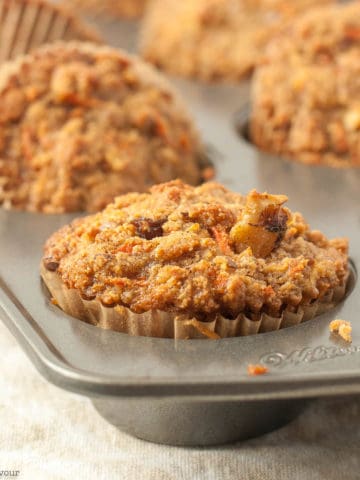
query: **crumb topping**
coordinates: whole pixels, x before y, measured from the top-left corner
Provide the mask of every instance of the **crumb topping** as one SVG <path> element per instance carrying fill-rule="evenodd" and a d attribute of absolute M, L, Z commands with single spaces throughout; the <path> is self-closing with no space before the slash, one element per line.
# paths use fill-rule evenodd
<path fill-rule="evenodd" d="M 338 167 L 360 166 L 360 85 L 357 79 L 360 73 L 360 2 L 352 2 L 348 4 L 318 8 L 304 14 L 292 23 L 287 30 L 270 44 L 264 63 L 257 71 L 254 82 L 252 95 L 251 134 L 252 138 L 257 145 L 266 151 L 283 154 L 309 164 L 322 164 Z"/>
<path fill-rule="evenodd" d="M 291 212 L 283 206 L 287 197 L 252 191 L 246 196 L 233 193 L 216 183 L 209 183 L 196 188 L 174 181 L 152 187 L 149 193 L 133 193 L 118 197 L 103 212 L 76 220 L 55 233 L 46 243 L 43 261 L 45 268 L 57 273 L 66 287 L 77 289 L 84 299 L 97 299 L 107 306 L 123 305 L 138 313 L 156 309 L 190 315 L 200 319 L 219 313 L 230 319 L 241 313 L 254 317 L 263 312 L 278 317 L 285 308 L 295 310 L 300 305 L 307 305 L 329 294 L 335 287 L 344 286 L 348 275 L 347 258 L 347 239 L 328 240 L 321 232 L 311 230 L 300 214 Z"/>
<path fill-rule="evenodd" d="M 265 45 L 275 35 L 297 14 L 315 5 L 333 3 L 333 0 L 202 0 L 156 0 L 150 3 L 144 19 L 142 33 L 142 52 L 145 58 L 159 67 L 174 73 L 197 78 L 207 81 L 237 81 L 251 72 L 262 56 Z"/>
<path fill-rule="evenodd" d="M 179 178 L 191 184 L 198 184 L 202 179 L 200 160 L 202 148 L 194 126 L 174 93 L 163 78 L 138 59 L 111 48 L 73 42 L 48 46 L 27 57 L 0 69 L 0 206 L 53 213 L 87 210 L 99 211 L 117 195 L 133 191 L 145 191 L 153 184 Z"/>

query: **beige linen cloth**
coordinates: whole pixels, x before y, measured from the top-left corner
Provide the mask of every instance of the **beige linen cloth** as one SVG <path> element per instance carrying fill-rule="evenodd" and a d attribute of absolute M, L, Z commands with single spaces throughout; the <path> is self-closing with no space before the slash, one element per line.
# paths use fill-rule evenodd
<path fill-rule="evenodd" d="M 275 432 L 256 439 L 224 447 L 197 449 L 168 447 L 149 443 L 131 437 L 118 431 L 98 416 L 87 398 L 68 393 L 50 384 L 39 375 L 5 327 L 0 321 L 0 347 L 2 355 L 0 366 L 0 470 L 20 470 L 17 479 L 42 480 L 83 479 L 110 480 L 114 479 L 127 480 L 276 480 L 360 480 L 360 398 L 315 402 L 297 420 Z"/>

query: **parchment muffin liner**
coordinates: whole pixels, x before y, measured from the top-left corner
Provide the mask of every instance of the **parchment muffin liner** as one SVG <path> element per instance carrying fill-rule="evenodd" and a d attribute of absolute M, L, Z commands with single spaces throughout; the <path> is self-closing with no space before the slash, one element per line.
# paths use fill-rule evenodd
<path fill-rule="evenodd" d="M 52 4 L 44 0 L 0 0 L 0 63 L 28 53 L 41 45 L 61 40 L 66 41 L 76 40 L 89 41 L 97 43 L 101 42 L 100 36 L 95 29 L 81 20 L 70 10 L 61 6 Z"/>
<path fill-rule="evenodd" d="M 280 317 L 273 317 L 265 313 L 260 313 L 250 318 L 241 312 L 236 318 L 230 319 L 218 314 L 205 321 L 172 312 L 154 310 L 137 315 L 128 308 L 122 306 L 108 307 L 103 306 L 99 300 L 84 300 L 76 289 L 69 289 L 65 286 L 56 272 L 51 272 L 41 265 L 41 275 L 55 303 L 66 313 L 78 319 L 101 328 L 137 336 L 155 337 L 181 339 L 216 339 L 240 336 L 246 336 L 259 333 L 274 331 L 299 324 L 307 321 L 332 309 L 345 297 L 347 280 L 343 285 L 330 290 L 323 298 L 307 305 L 301 305 L 293 311 L 285 309 Z"/>

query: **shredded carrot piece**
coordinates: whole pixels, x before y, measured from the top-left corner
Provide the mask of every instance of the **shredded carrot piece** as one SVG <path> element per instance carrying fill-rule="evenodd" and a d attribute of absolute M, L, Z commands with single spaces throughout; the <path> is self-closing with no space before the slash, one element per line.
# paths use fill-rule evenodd
<path fill-rule="evenodd" d="M 253 376 L 263 375 L 269 372 L 268 368 L 260 364 L 249 364 L 247 368 L 248 374 L 248 375 Z"/>
<path fill-rule="evenodd" d="M 72 105 L 84 107 L 92 107 L 96 106 L 100 103 L 99 100 L 95 99 L 86 98 L 76 94 L 77 93 L 67 93 L 63 95 L 61 95 L 60 99 L 62 102 L 69 103 Z"/>
<path fill-rule="evenodd" d="M 350 25 L 346 27 L 345 32 L 345 37 L 352 40 L 359 40 L 360 38 L 360 28 L 359 28 L 355 26 L 350 26 Z"/>
<path fill-rule="evenodd" d="M 275 293 L 275 292 L 271 285 L 267 285 L 269 286 L 265 287 L 265 295 L 270 296 L 274 295 Z"/>
<path fill-rule="evenodd" d="M 211 230 L 218 245 L 221 252 L 225 255 L 230 255 L 233 253 L 230 246 L 229 241 L 229 237 L 225 231 L 222 228 L 218 227 L 211 227 Z"/>
<path fill-rule="evenodd" d="M 155 121 L 156 134 L 160 137 L 166 139 L 167 135 L 166 125 L 165 123 L 160 116 L 158 116 Z"/>
<path fill-rule="evenodd" d="M 125 244 L 121 246 L 118 249 L 119 252 L 127 253 L 131 254 L 133 250 L 134 246 L 134 245 L 129 244 Z"/>
<path fill-rule="evenodd" d="M 191 146 L 190 140 L 188 136 L 185 134 L 184 134 L 180 137 L 179 141 L 180 145 L 185 151 L 189 151 Z"/>

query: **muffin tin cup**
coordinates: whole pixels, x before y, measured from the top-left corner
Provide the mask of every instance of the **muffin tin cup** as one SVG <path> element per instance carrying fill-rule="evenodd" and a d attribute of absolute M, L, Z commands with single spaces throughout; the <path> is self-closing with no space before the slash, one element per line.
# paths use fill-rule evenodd
<path fill-rule="evenodd" d="M 210 321 L 202 321 L 187 315 L 182 315 L 156 310 L 138 314 L 123 306 L 105 307 L 97 300 L 84 300 L 77 290 L 67 288 L 62 282 L 58 274 L 47 270 L 41 264 L 41 275 L 54 301 L 64 312 L 76 318 L 101 328 L 137 336 L 182 339 L 216 339 L 250 335 L 278 330 L 305 322 L 334 308 L 345 296 L 346 285 L 329 290 L 325 297 L 308 305 L 302 305 L 293 311 L 285 309 L 280 317 L 274 317 L 264 313 L 260 313 L 251 318 L 242 313 L 230 320 L 219 314 L 214 315 Z"/>
<path fill-rule="evenodd" d="M 101 42 L 100 36 L 94 28 L 82 21 L 68 9 L 61 6 L 54 5 L 42 0 L 0 0 L 0 62 L 4 62 L 20 55 L 26 54 L 43 44 L 49 43 L 61 40 L 79 40 L 95 42 Z"/>
<path fill-rule="evenodd" d="M 238 135 L 234 127 L 233 116 L 248 103 L 248 84 L 232 87 L 206 86 L 182 80 L 175 81 L 191 108 L 206 141 L 211 143 L 219 154 L 215 162 L 219 180 L 232 190 L 244 193 L 252 189 L 287 194 L 293 211 L 300 210 L 312 227 L 324 231 L 328 237 L 349 236 L 352 274 L 350 279 L 347 299 L 313 321 L 306 322 L 304 317 L 298 326 L 264 334 L 250 335 L 213 342 L 192 340 L 184 341 L 128 335 L 98 328 L 67 315 L 49 301 L 49 296 L 39 279 L 38 269 L 44 243 L 53 232 L 74 219 L 73 215 L 46 215 L 0 210 L 0 316 L 39 371 L 51 382 L 64 389 L 89 397 L 98 413 L 123 431 L 147 440 L 175 445 L 213 445 L 256 436 L 278 427 L 293 418 L 315 397 L 334 397 L 360 393 L 360 324 L 357 320 L 360 309 L 360 287 L 356 273 L 360 265 L 359 195 L 360 187 L 360 170 L 337 171 L 327 168 L 317 168 L 291 162 L 261 152 Z M 129 35 L 128 23 L 114 23 L 111 30 L 107 24 L 102 33 L 115 45 L 125 46 L 136 37 L 136 25 Z M 329 323 L 337 317 L 353 322 L 353 340 L 351 345 L 329 332 Z M 269 374 L 251 378 L 247 373 L 247 365 L 261 363 L 269 368 Z M 297 322 L 296 314 L 287 321 Z"/>

